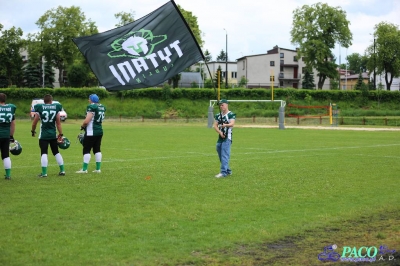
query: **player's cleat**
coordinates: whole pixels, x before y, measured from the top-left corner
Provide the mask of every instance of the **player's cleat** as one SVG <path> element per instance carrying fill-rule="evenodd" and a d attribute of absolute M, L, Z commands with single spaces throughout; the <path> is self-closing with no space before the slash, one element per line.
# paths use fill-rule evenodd
<path fill-rule="evenodd" d="M 61 176 L 65 176 L 65 171 L 61 172 L 60 171 L 58 175 Z"/>
<path fill-rule="evenodd" d="M 41 178 L 47 177 L 47 174 L 42 174 L 42 173 L 37 176 Z"/>
<path fill-rule="evenodd" d="M 218 174 L 214 177 L 218 178 L 221 178 L 226 177 L 221 173 Z"/>
<path fill-rule="evenodd" d="M 94 170 L 91 172 L 96 173 L 101 173 L 101 170 Z"/>
<path fill-rule="evenodd" d="M 81 170 L 75 172 L 78 173 L 88 173 L 88 171 L 86 170 L 81 169 Z"/>
<path fill-rule="evenodd" d="M 5 174 L 5 180 L 11 180 L 11 177 L 10 176 L 6 176 Z"/>

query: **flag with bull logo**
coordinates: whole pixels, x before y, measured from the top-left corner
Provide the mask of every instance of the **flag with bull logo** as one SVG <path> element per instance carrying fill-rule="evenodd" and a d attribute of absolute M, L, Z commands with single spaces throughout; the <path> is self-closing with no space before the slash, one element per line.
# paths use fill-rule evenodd
<path fill-rule="evenodd" d="M 191 31 L 174 1 L 170 1 L 156 10 L 138 20 L 115 29 L 94 35 L 75 38 L 73 40 L 88 62 L 92 70 L 104 87 L 111 91 L 125 90 L 139 88 L 144 88 L 158 85 L 178 74 L 184 69 L 203 59 L 203 54 Z"/>

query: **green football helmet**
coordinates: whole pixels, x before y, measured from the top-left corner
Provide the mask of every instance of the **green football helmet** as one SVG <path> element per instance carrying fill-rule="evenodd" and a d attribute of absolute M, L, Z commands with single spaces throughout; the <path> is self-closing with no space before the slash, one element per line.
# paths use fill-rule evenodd
<path fill-rule="evenodd" d="M 84 134 L 85 133 L 79 133 L 77 137 L 77 139 L 83 146 Z"/>
<path fill-rule="evenodd" d="M 14 142 L 10 142 L 9 147 L 10 153 L 14 155 L 18 155 L 21 154 L 22 150 L 22 146 L 20 144 L 16 139 Z"/>
<path fill-rule="evenodd" d="M 60 142 L 58 142 L 58 147 L 61 149 L 68 149 L 70 145 L 70 142 L 68 138 L 64 137 L 62 137 L 62 141 Z"/>

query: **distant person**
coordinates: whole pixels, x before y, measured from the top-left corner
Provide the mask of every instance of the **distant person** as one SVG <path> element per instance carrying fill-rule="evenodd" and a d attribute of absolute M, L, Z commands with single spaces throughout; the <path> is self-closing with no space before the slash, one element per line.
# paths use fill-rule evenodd
<path fill-rule="evenodd" d="M 235 123 L 236 114 L 228 110 L 228 100 L 222 98 L 219 102 L 220 113 L 219 111 L 215 116 L 214 127 L 215 131 L 219 134 L 217 143 L 216 148 L 221 165 L 220 166 L 220 172 L 214 177 L 218 178 L 222 178 L 232 174 L 229 164 L 231 152 L 232 136 L 232 129 Z"/>
<path fill-rule="evenodd" d="M 99 97 L 95 94 L 91 94 L 88 99 L 89 103 L 86 109 L 86 117 L 83 122 L 81 126 L 81 130 L 85 130 L 85 132 L 82 145 L 83 145 L 83 165 L 81 169 L 75 173 L 87 173 L 88 166 L 90 162 L 91 156 L 90 152 L 92 150 L 95 157 L 96 167 L 92 172 L 97 173 L 101 173 L 101 164 L 102 160 L 101 145 L 103 134 L 102 122 L 105 118 L 106 107 L 99 102 Z"/>
<path fill-rule="evenodd" d="M 1 155 L 5 171 L 5 180 L 11 180 L 11 160 L 9 156 L 10 142 L 14 142 L 14 137 L 13 137 L 15 130 L 15 116 L 16 106 L 12 104 L 6 104 L 7 97 L 5 93 L 0 93 L 0 139 Z"/>
<path fill-rule="evenodd" d="M 44 96 L 44 104 L 35 104 L 34 109 L 35 115 L 32 123 L 32 127 L 31 132 L 33 138 L 36 134 L 36 127 L 39 120 L 41 121 L 39 137 L 39 145 L 41 153 L 41 163 L 42 171 L 37 177 L 47 177 L 48 159 L 48 147 L 50 146 L 53 155 L 54 155 L 60 170 L 58 176 L 65 176 L 64 162 L 62 156 L 59 152 L 58 141 L 62 141 L 63 137 L 63 133 L 61 124 L 60 113 L 62 109 L 62 105 L 59 103 L 53 103 L 53 99 L 52 95 L 48 94 Z M 57 135 L 56 128 L 59 134 Z"/>

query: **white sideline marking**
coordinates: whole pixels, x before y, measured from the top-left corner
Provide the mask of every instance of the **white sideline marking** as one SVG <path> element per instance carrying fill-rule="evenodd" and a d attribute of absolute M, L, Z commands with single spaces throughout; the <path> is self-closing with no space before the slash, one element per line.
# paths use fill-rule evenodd
<path fill-rule="evenodd" d="M 233 155 L 237 154 L 238 155 L 274 154 L 285 153 L 298 152 L 321 151 L 341 150 L 350 149 L 354 149 L 375 148 L 396 146 L 400 146 L 400 144 L 386 144 L 382 145 L 358 146 L 343 147 L 319 148 L 310 149 L 288 150 L 279 150 L 265 149 L 264 151 L 250 152 L 238 152 L 234 151 Z M 194 152 L 190 151 L 185 153 L 187 155 L 168 156 L 146 157 L 126 159 L 115 159 L 103 160 L 102 163 L 126 162 L 139 161 L 153 160 L 168 159 L 173 159 L 203 157 L 216 157 L 216 152 L 210 153 L 202 153 Z M 40 172 L 40 164 L 28 166 L 13 166 L 12 169 L 27 168 L 38 168 Z M 68 163 L 68 160 L 65 166 L 67 167 L 70 165 L 82 165 L 82 162 L 74 163 Z M 382 156 L 385 158 L 397 158 L 399 157 L 393 156 Z M 59 166 L 55 163 L 49 163 L 48 166 Z M 254 149 L 261 150 L 263 149 L 251 148 L 244 148 L 247 149 Z M 90 163 L 94 164 L 93 158 Z M 176 151 L 170 151 L 170 153 L 174 153 Z M 139 150 L 131 149 L 133 151 L 137 151 Z M 231 158 L 231 160 L 236 160 L 235 158 Z M 118 169 L 123 168 L 125 167 L 118 167 Z M 243 158 L 239 160 L 246 160 Z M 372 154 L 368 156 L 373 156 Z M 141 152 L 144 150 L 140 150 Z"/>

